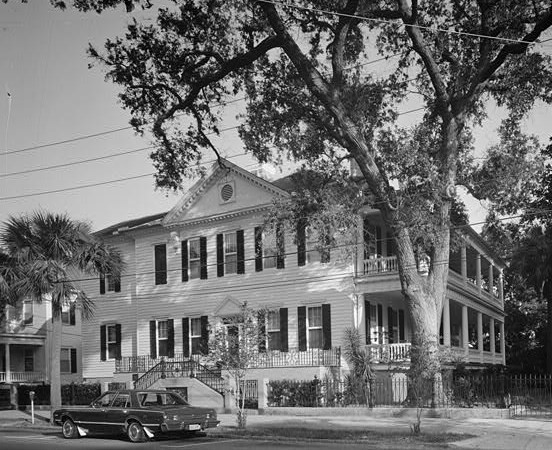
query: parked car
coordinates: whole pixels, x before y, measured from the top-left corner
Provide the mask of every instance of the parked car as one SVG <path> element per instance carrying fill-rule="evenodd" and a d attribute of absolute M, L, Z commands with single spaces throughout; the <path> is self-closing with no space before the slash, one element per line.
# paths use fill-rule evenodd
<path fill-rule="evenodd" d="M 94 433 L 109 434 L 125 433 L 132 442 L 141 442 L 161 434 L 172 432 L 194 433 L 218 426 L 217 413 L 212 409 L 192 406 L 176 393 L 163 390 L 120 390 L 106 392 L 87 406 L 64 407 L 55 411 L 53 417 L 55 424 L 61 425 L 63 436 L 68 439 L 72 439 Z"/>

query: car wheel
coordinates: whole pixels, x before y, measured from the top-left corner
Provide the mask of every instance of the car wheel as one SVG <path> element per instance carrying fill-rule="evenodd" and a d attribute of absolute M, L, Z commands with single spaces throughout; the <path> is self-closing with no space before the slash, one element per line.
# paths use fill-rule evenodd
<path fill-rule="evenodd" d="M 79 434 L 77 428 L 75 424 L 71 419 L 67 418 L 68 419 L 65 419 L 62 425 L 62 433 L 65 439 L 74 439 L 79 437 Z"/>
<path fill-rule="evenodd" d="M 128 426 L 127 431 L 127 435 L 130 441 L 135 443 L 140 442 L 144 442 L 146 439 L 146 435 L 143 428 L 141 424 L 137 422 L 131 422 Z"/>

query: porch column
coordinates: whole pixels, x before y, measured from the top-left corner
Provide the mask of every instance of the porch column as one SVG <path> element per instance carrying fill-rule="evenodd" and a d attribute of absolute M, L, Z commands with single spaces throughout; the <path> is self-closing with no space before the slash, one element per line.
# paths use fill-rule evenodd
<path fill-rule="evenodd" d="M 479 293 L 481 293 L 482 282 L 481 275 L 481 255 L 477 252 L 476 259 L 476 282 L 478 289 Z"/>
<path fill-rule="evenodd" d="M 463 282 L 466 283 L 467 279 L 467 249 L 465 243 L 463 243 L 460 250 L 461 252 L 461 275 L 463 279 Z"/>
<path fill-rule="evenodd" d="M 494 357 L 496 349 L 495 348 L 495 322 L 493 317 L 490 317 L 490 351 L 493 356 Z"/>
<path fill-rule="evenodd" d="M 464 349 L 466 356 L 469 352 L 468 339 L 469 339 L 468 318 L 468 308 L 466 305 L 462 305 L 462 345 Z"/>
<path fill-rule="evenodd" d="M 477 312 L 477 334 L 478 350 L 481 355 L 483 352 L 483 325 L 482 314 L 481 312 Z"/>
<path fill-rule="evenodd" d="M 502 306 L 504 306 L 504 301 L 503 282 L 503 269 L 500 269 L 499 272 L 498 285 L 498 289 L 499 299 L 501 303 Z"/>
<path fill-rule="evenodd" d="M 492 263 L 491 262 L 489 266 L 488 283 L 488 289 L 490 294 L 493 295 L 494 295 L 494 267 Z"/>
<path fill-rule="evenodd" d="M 506 365 L 505 364 L 505 331 L 504 322 L 500 322 L 500 344 L 502 360 L 502 364 Z"/>
<path fill-rule="evenodd" d="M 10 383 L 11 381 L 11 372 L 10 351 L 10 344 L 6 342 L 5 347 L 5 365 L 6 363 L 5 372 L 5 379 L 6 383 Z"/>
<path fill-rule="evenodd" d="M 450 322 L 450 302 L 448 298 L 444 298 L 443 313 L 442 319 L 443 327 L 443 341 L 445 346 L 450 347 L 451 345 Z"/>

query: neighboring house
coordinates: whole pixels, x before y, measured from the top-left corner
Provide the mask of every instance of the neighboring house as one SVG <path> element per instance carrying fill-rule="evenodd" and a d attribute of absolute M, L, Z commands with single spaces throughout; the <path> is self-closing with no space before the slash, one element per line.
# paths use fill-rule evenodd
<path fill-rule="evenodd" d="M 2 387 L 0 391 L 0 406 L 8 406 L 15 403 L 13 397 L 9 401 L 7 392 L 14 391 L 9 387 L 21 384 L 48 384 L 50 380 L 50 354 L 52 346 L 51 307 L 49 300 L 44 300 L 40 303 L 29 300 L 21 300 L 16 306 L 7 306 L 0 316 L 0 383 Z M 82 381 L 81 348 L 81 324 L 80 309 L 73 303 L 62 310 L 61 362 L 60 367 L 62 384 Z"/>
<path fill-rule="evenodd" d="M 107 275 L 98 281 L 89 281 L 85 289 L 94 299 L 96 305 L 94 317 L 83 324 L 83 378 L 92 382 L 137 384 L 140 388 L 159 387 L 177 389 L 196 403 L 221 405 L 224 382 L 219 371 L 207 369 L 205 355 L 208 350 L 209 326 L 226 325 L 229 333 L 237 331 L 231 320 L 243 301 L 251 308 L 270 310 L 265 318 L 266 341 L 259 350 L 257 367 L 248 374 L 252 384 L 262 386 L 267 379 L 310 379 L 327 375 L 340 377 L 347 368 L 340 351 L 345 328 L 358 326 L 380 372 L 388 371 L 389 363 L 407 364 L 412 329 L 402 295 L 392 243 L 377 210 L 367 210 L 363 214 L 365 245 L 359 245 L 357 261 L 340 257 L 337 250 L 319 254 L 305 233 L 288 230 L 273 237 L 265 236 L 260 227 L 274 199 L 289 196 L 287 179 L 270 183 L 226 161 L 224 168 L 216 164 L 169 212 L 120 223 L 96 233 L 106 242 L 120 248 L 127 266 L 119 280 Z M 473 230 L 467 230 L 464 248 L 451 256 L 449 284 L 442 323 L 442 344 L 471 365 L 504 364 L 504 313 L 502 293 L 502 262 Z"/>

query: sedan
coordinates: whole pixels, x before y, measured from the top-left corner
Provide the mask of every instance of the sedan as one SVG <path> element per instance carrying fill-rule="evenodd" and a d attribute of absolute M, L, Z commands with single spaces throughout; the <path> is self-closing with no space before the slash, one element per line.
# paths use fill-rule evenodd
<path fill-rule="evenodd" d="M 54 411 L 54 423 L 61 426 L 64 437 L 70 439 L 78 438 L 92 433 L 111 434 L 125 433 L 132 442 L 142 442 L 164 433 L 175 432 L 194 433 L 220 425 L 215 410 L 209 408 L 193 407 L 177 394 L 172 392 L 161 390 L 121 390 L 106 392 L 87 407 L 67 407 Z"/>

